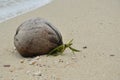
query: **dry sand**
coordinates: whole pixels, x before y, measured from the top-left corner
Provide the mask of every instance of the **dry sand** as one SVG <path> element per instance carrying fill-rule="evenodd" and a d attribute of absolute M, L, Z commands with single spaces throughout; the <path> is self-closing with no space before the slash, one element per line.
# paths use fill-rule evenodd
<path fill-rule="evenodd" d="M 0 24 L 0 80 L 120 80 L 120 1 L 118 0 L 55 0 L 50 4 L 36 10 L 20 16 Z M 40 59 L 31 58 L 27 58 L 27 59 L 22 57 L 14 50 L 13 39 L 16 29 L 22 22 L 28 19 L 35 17 L 41 17 L 46 19 L 56 26 L 61 32 L 62 33 L 64 42 L 65 42 L 71 39 L 74 39 L 74 47 L 75 47 L 81 50 L 81 52 L 77 53 L 74 55 L 68 50 L 65 51 L 63 56 L 52 57 L 40 56 Z M 84 46 L 87 46 L 87 48 L 83 49 Z"/>

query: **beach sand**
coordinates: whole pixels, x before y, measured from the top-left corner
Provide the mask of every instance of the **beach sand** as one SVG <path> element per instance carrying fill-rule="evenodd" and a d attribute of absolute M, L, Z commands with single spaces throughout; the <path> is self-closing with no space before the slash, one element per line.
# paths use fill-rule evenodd
<path fill-rule="evenodd" d="M 120 8 L 120 1 L 118 0 L 56 0 L 46 6 L 20 16 L 14 18 L 5 22 L 1 23 L 0 24 L 0 80 L 120 80 Z M 46 19 L 58 28 L 62 34 L 63 38 L 63 41 L 66 42 L 72 39 L 74 39 L 73 44 L 74 42 L 73 46 L 78 49 L 82 51 L 80 52 L 75 54 L 75 55 L 70 52 L 70 50 L 66 50 L 62 56 L 61 55 L 56 57 L 50 56 L 48 57 L 45 55 L 35 58 L 24 58 L 20 56 L 18 52 L 14 49 L 14 43 L 13 45 L 14 36 L 17 27 L 24 21 L 35 17 L 40 17 Z"/>

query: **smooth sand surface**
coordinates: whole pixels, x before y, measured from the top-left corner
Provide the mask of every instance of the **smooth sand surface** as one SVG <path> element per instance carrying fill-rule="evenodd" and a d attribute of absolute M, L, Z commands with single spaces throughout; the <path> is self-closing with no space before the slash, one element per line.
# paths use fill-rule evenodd
<path fill-rule="evenodd" d="M 55 0 L 50 4 L 36 10 L 20 16 L 0 24 L 0 80 L 120 80 L 120 1 L 118 0 Z M 69 39 L 74 39 L 74 44 L 73 46 L 78 49 L 82 51 L 74 55 L 68 50 L 67 50 L 63 53 L 66 55 L 61 56 L 61 55 L 56 57 L 50 56 L 48 57 L 44 55 L 45 56 L 40 56 L 40 59 L 35 60 L 35 58 L 24 58 L 19 55 L 14 49 L 14 47 L 13 40 L 16 29 L 22 22 L 29 19 L 35 17 L 39 17 L 47 19 L 50 22 L 58 28 L 61 32 L 62 33 L 64 42 L 71 40 Z M 86 49 L 82 48 L 86 46 L 87 47 Z M 33 65 L 30 64 L 33 63 Z"/>

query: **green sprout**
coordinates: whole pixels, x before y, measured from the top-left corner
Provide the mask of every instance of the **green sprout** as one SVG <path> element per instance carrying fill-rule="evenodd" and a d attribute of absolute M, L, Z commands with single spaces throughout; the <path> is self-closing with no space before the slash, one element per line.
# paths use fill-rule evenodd
<path fill-rule="evenodd" d="M 70 46 L 74 45 L 73 44 L 72 42 L 73 40 L 73 39 L 68 42 L 69 43 L 63 44 L 55 48 L 48 53 L 48 56 L 51 55 L 55 56 L 60 55 L 62 55 L 64 51 L 68 48 L 72 51 L 72 53 L 76 52 L 80 52 L 81 51 L 74 48 Z"/>

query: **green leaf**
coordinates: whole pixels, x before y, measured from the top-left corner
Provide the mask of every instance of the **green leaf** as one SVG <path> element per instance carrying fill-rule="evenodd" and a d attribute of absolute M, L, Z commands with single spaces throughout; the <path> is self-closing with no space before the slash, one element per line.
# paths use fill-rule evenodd
<path fill-rule="evenodd" d="M 76 52 L 80 52 L 81 51 L 74 48 L 70 47 L 69 47 L 72 51 Z"/>
<path fill-rule="evenodd" d="M 80 52 L 80 50 L 75 49 L 71 47 L 73 43 L 72 44 L 73 39 L 71 40 L 66 44 L 63 44 L 57 47 L 52 50 L 47 54 L 48 56 L 51 55 L 55 56 L 60 55 L 62 55 L 64 51 L 68 48 L 71 50 L 72 50 L 73 54 L 75 52 Z"/>

